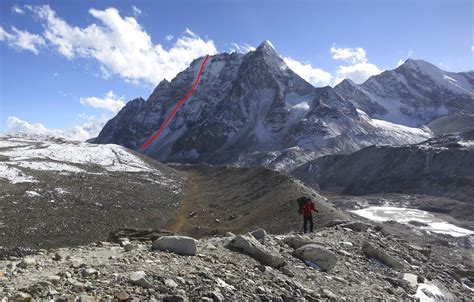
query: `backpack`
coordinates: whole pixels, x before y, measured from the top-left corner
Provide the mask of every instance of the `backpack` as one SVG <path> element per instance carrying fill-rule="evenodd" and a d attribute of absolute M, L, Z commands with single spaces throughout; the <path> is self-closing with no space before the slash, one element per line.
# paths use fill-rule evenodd
<path fill-rule="evenodd" d="M 308 197 L 301 197 L 297 199 L 297 201 L 299 205 L 298 213 L 301 214 L 302 214 L 303 207 L 305 202 L 306 202 L 307 198 Z"/>

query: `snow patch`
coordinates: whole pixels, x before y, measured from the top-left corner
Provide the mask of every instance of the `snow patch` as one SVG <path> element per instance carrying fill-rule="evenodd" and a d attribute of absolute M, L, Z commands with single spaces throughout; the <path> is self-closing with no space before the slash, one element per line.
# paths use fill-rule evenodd
<path fill-rule="evenodd" d="M 435 285 L 430 283 L 425 282 L 419 285 L 416 292 L 415 297 L 421 299 L 418 301 L 423 302 L 427 302 L 442 301 L 446 300 L 445 296 L 441 290 Z"/>
<path fill-rule="evenodd" d="M 41 197 L 41 194 L 37 193 L 39 192 L 33 191 L 26 191 L 25 194 L 26 196 L 31 197 Z"/>
<path fill-rule="evenodd" d="M 53 162 L 47 161 L 17 161 L 19 162 L 15 162 L 15 165 L 25 168 L 36 170 L 45 171 L 43 170 L 54 171 L 72 172 L 75 173 L 86 172 L 85 170 L 78 168 L 74 166 L 62 163 Z"/>
<path fill-rule="evenodd" d="M 404 224 L 409 224 L 409 221 L 418 221 L 427 224 L 427 226 L 421 226 L 416 228 L 437 233 L 446 234 L 455 237 L 459 237 L 471 235 L 474 235 L 474 231 L 456 226 L 436 217 L 432 214 L 426 211 L 415 209 L 386 206 L 372 206 L 367 208 L 351 211 L 354 213 L 365 218 L 375 221 L 382 222 L 392 220 Z"/>
<path fill-rule="evenodd" d="M 36 182 L 36 181 L 33 177 L 28 175 L 24 173 L 20 170 L 9 165 L 4 163 L 0 163 L 0 179 L 2 178 L 8 180 L 11 184 L 30 182 Z"/>

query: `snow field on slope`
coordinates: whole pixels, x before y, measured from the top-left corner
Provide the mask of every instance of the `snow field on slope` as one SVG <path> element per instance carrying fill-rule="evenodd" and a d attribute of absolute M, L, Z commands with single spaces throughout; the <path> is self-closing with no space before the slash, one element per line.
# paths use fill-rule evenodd
<path fill-rule="evenodd" d="M 9 161 L 0 162 L 0 178 L 6 179 L 9 183 L 34 182 L 38 181 L 33 176 L 28 175 L 19 168 L 23 168 L 40 171 L 57 171 L 63 173 L 77 173 L 102 174 L 89 172 L 84 169 L 78 167 L 75 165 L 84 165 L 87 167 L 99 167 L 110 172 L 148 173 L 142 177 L 150 182 L 169 187 L 177 191 L 179 186 L 175 181 L 166 177 L 157 169 L 149 165 L 138 157 L 132 154 L 122 147 L 117 145 L 99 145 L 75 142 L 62 140 L 58 142 L 54 141 L 51 137 L 41 136 L 26 136 L 22 134 L 16 135 L 0 135 L 1 142 L 7 147 L 0 148 L 0 155 L 7 156 Z M 19 146 L 16 149 L 10 142 L 12 141 Z"/>
<path fill-rule="evenodd" d="M 373 206 L 353 211 L 352 212 L 367 219 L 379 222 L 383 222 L 393 220 L 400 223 L 409 225 L 409 221 L 418 221 L 427 224 L 427 226 L 421 226 L 417 228 L 431 232 L 450 235 L 454 237 L 460 237 L 470 235 L 474 235 L 474 231 L 456 226 L 436 217 L 432 214 L 426 211 L 422 211 L 422 210 L 399 207 L 385 206 Z"/>

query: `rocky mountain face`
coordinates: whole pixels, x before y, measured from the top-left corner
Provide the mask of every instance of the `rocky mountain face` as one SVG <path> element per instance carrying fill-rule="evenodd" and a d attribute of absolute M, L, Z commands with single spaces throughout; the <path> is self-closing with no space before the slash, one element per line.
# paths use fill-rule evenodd
<path fill-rule="evenodd" d="M 416 127 L 426 124 L 438 117 L 462 111 L 474 112 L 474 71 L 456 73 L 444 71 L 425 61 L 409 59 L 396 69 L 385 71 L 378 75 L 370 77 L 367 81 L 360 85 L 356 85 L 350 80 L 344 80 L 333 89 L 346 100 L 365 112 L 371 117 L 409 126 Z"/>
<path fill-rule="evenodd" d="M 374 120 L 356 108 L 351 102 L 345 100 L 331 87 L 315 88 L 294 73 L 278 55 L 270 42 L 266 41 L 255 50 L 244 55 L 236 53 L 211 56 L 204 70 L 198 87 L 194 93 L 180 109 L 161 135 L 144 153 L 161 161 L 186 162 L 203 162 L 215 164 L 262 165 L 275 167 L 281 170 L 290 169 L 301 163 L 300 156 L 311 159 L 322 154 L 333 153 L 348 153 L 373 144 L 397 144 L 409 142 L 419 142 L 429 137 L 429 133 L 422 130 L 399 126 L 394 134 L 392 124 Z M 130 102 L 111 120 L 107 123 L 95 141 L 97 143 L 116 143 L 135 150 L 158 129 L 195 79 L 202 59 L 194 60 L 189 68 L 177 75 L 170 83 L 162 81 L 147 100 L 139 99 Z"/>
<path fill-rule="evenodd" d="M 474 131 L 474 114 L 467 112 L 464 111 L 452 114 L 438 118 L 430 122 L 427 126 L 435 135 L 441 135 L 453 133 L 458 133 Z"/>
<path fill-rule="evenodd" d="M 473 203 L 474 185 L 474 132 L 469 132 L 443 135 L 418 144 L 399 146 L 371 146 L 360 150 L 349 155 L 332 155 L 322 157 L 303 165 L 294 171 L 293 175 L 304 181 L 308 185 L 314 188 L 329 191 L 359 195 L 381 193 L 411 193 L 445 197 L 469 203 Z"/>

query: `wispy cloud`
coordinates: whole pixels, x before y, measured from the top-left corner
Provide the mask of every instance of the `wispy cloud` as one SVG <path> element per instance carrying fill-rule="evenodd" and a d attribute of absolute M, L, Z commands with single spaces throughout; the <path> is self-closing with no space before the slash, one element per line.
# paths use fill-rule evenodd
<path fill-rule="evenodd" d="M 231 48 L 230 50 L 231 52 L 246 53 L 250 51 L 254 51 L 256 48 L 253 46 L 249 44 L 245 43 L 240 45 L 236 43 L 231 43 Z"/>
<path fill-rule="evenodd" d="M 22 15 L 26 12 L 17 4 L 14 4 L 11 8 L 11 10 L 13 13 Z"/>
<path fill-rule="evenodd" d="M 3 41 L 7 43 L 7 45 L 18 50 L 27 50 L 32 52 L 37 55 L 39 52 L 38 48 L 45 45 L 45 41 L 40 35 L 32 34 L 26 31 L 20 30 L 13 26 L 11 27 L 12 32 L 7 32 L 4 28 L 0 26 L 0 41 Z"/>
<path fill-rule="evenodd" d="M 135 18 L 136 18 L 142 14 L 142 10 L 137 7 L 133 5 L 132 6 L 132 13 Z"/>
<path fill-rule="evenodd" d="M 31 123 L 14 116 L 9 116 L 7 119 L 7 132 L 20 132 L 24 133 L 48 135 L 67 138 L 69 139 L 83 141 L 97 136 L 105 124 L 109 119 L 105 116 L 98 117 L 94 115 L 90 116 L 83 114 L 78 115 L 77 124 L 67 130 L 51 129 L 46 127 L 40 123 Z"/>
<path fill-rule="evenodd" d="M 109 111 L 113 113 L 117 113 L 125 104 L 123 98 L 116 96 L 113 91 L 109 91 L 102 97 L 81 97 L 79 102 L 83 105 L 88 105 L 94 108 L 99 109 L 104 109 Z"/>

